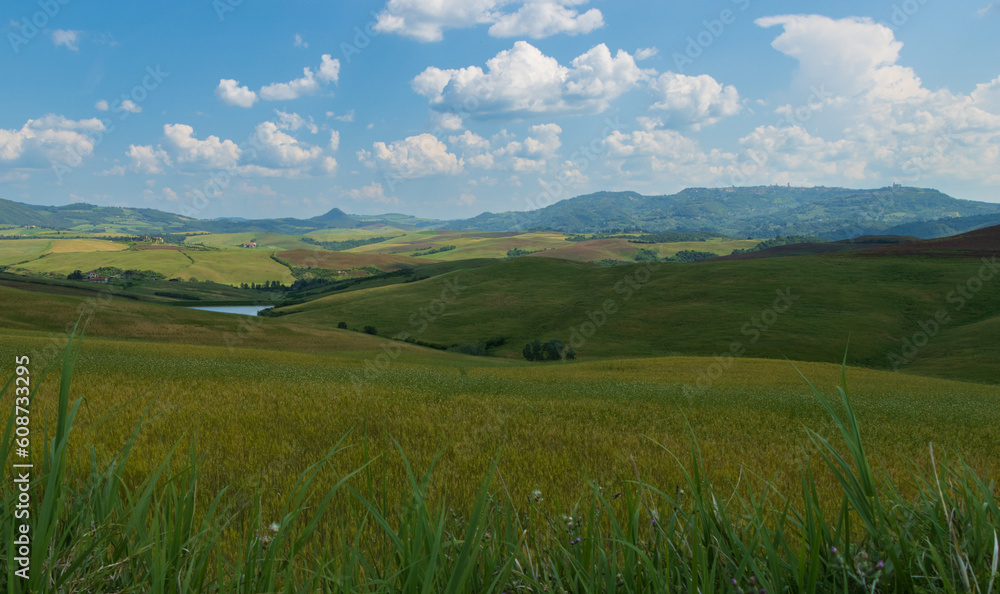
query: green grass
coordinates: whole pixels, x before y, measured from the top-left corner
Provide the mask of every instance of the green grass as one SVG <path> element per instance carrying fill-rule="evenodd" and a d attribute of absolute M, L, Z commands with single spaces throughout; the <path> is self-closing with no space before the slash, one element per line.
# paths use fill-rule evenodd
<path fill-rule="evenodd" d="M 714 356 L 730 352 L 732 343 L 738 342 L 749 356 L 824 361 L 835 359 L 838 346 L 850 334 L 855 337 L 850 364 L 889 369 L 889 353 L 900 353 L 904 338 L 910 338 L 941 309 L 947 310 L 949 321 L 911 363 L 901 366 L 899 370 L 997 382 L 1000 347 L 975 328 L 989 328 L 1000 313 L 1000 279 L 989 282 L 959 310 L 948 296 L 978 272 L 983 263 L 976 259 L 812 257 L 688 264 L 665 263 L 650 272 L 642 265 L 600 268 L 578 263 L 526 257 L 417 282 L 332 296 L 288 308 L 287 320 L 327 328 L 341 320 L 374 324 L 385 337 L 414 332 L 425 326 L 418 312 L 440 298 L 445 280 L 457 280 L 466 288 L 458 299 L 441 309 L 420 335 L 423 340 L 446 345 L 483 341 L 502 335 L 509 341 L 498 353 L 519 359 L 521 346 L 534 339 L 558 339 L 570 344 L 575 332 L 591 330 L 589 313 L 599 312 L 609 299 L 617 309 L 584 344 L 573 344 L 581 359 L 676 355 Z M 787 311 L 770 319 L 763 332 L 754 330 L 753 319 L 760 321 L 785 288 L 797 297 Z"/>
<path fill-rule="evenodd" d="M 262 249 L 252 250 L 134 250 L 115 252 L 55 253 L 11 268 L 16 273 L 65 275 L 77 270 L 88 271 L 104 266 L 112 266 L 124 269 L 152 270 L 171 278 L 208 280 L 224 284 L 259 283 L 276 280 L 288 285 L 295 280 L 288 269 L 270 258 L 270 251 Z"/>
<path fill-rule="evenodd" d="M 400 254 L 411 255 L 419 250 L 434 249 L 454 245 L 456 249 L 427 255 L 426 259 L 446 261 L 481 258 L 505 258 L 509 250 L 516 248 L 532 251 L 536 250 L 553 249 L 567 246 L 566 235 L 561 233 L 494 233 L 451 231 L 421 231 L 406 234 L 380 243 L 363 246 L 349 250 L 354 253 L 377 254 Z"/>
<path fill-rule="evenodd" d="M 244 232 L 242 233 L 210 234 L 204 234 L 188 237 L 184 243 L 191 245 L 202 245 L 227 249 L 248 249 L 238 247 L 242 244 L 255 239 L 258 245 L 255 251 L 265 251 L 299 249 L 314 249 L 314 245 L 301 241 L 301 236 L 256 232 Z"/>
<path fill-rule="evenodd" d="M 788 362 L 744 360 L 711 389 L 692 400 L 677 388 L 709 360 L 625 361 L 499 369 L 402 364 L 347 388 L 358 366 L 335 358 L 136 343 L 130 350 L 90 339 L 77 354 L 66 351 L 60 387 L 42 382 L 37 362 L 32 369 L 32 450 L 36 465 L 31 501 L 31 581 L 14 577 L 15 486 L 4 480 L 1 548 L 8 591 L 179 592 L 223 591 L 444 592 L 735 592 L 993 592 L 998 573 L 997 504 L 989 477 L 998 452 L 998 395 L 995 388 L 882 373 L 806 363 L 801 370 L 823 389 L 810 389 Z M 0 342 L 0 361 L 32 350 L 28 338 Z M 4 463 L 11 461 L 15 422 L 11 413 L 0 449 Z M 851 397 L 830 387 L 851 380 Z M 9 383 L 0 395 L 9 404 L 15 394 Z M 51 441 L 37 439 L 46 425 Z"/>

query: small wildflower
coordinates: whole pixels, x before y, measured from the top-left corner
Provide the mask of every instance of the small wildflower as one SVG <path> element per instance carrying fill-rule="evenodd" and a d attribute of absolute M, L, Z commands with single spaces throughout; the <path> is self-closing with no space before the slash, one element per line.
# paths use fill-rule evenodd
<path fill-rule="evenodd" d="M 276 522 L 272 522 L 270 525 L 270 528 L 272 532 L 278 532 L 280 528 L 280 524 Z"/>
<path fill-rule="evenodd" d="M 882 560 L 879 560 L 877 563 L 877 568 L 881 570 L 882 569 L 884 568 L 885 564 L 886 563 Z"/>
<path fill-rule="evenodd" d="M 837 549 L 835 546 L 831 546 L 830 548 L 830 552 L 833 554 L 837 554 Z"/>
<path fill-rule="evenodd" d="M 543 501 L 542 495 L 541 491 L 536 489 L 532 491 L 531 496 L 532 500 L 537 503 L 538 502 Z"/>
<path fill-rule="evenodd" d="M 732 578 L 730 582 L 734 587 L 738 585 L 738 580 L 734 578 Z"/>

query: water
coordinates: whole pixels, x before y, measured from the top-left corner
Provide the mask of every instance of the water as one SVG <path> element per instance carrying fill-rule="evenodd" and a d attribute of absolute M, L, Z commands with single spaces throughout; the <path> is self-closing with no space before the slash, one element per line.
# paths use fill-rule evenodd
<path fill-rule="evenodd" d="M 192 309 L 224 313 L 241 315 L 256 316 L 259 311 L 270 308 L 272 306 L 203 306 L 197 307 L 189 307 Z"/>

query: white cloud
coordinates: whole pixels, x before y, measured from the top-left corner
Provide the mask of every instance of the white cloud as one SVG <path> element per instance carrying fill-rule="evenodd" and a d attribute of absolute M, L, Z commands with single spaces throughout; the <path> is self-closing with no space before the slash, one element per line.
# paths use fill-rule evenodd
<path fill-rule="evenodd" d="M 142 174 L 159 174 L 164 172 L 164 167 L 169 164 L 170 160 L 165 151 L 151 146 L 135 145 L 130 145 L 129 149 L 126 154 L 130 158 L 132 170 Z"/>
<path fill-rule="evenodd" d="M 75 52 L 79 51 L 78 43 L 80 31 L 56 29 L 51 32 L 51 37 L 55 46 L 64 46 L 68 49 Z"/>
<path fill-rule="evenodd" d="M 308 120 L 296 113 L 290 113 L 279 110 L 275 110 L 277 117 L 276 124 L 280 129 L 294 131 L 304 127 L 312 134 L 317 134 L 319 129 L 310 116 Z"/>
<path fill-rule="evenodd" d="M 786 15 L 757 20 L 760 26 L 782 25 L 784 31 L 772 42 L 774 48 L 798 60 L 797 85 L 803 93 L 830 95 L 820 100 L 811 99 L 797 108 L 785 105 L 777 110 L 788 125 L 767 127 L 757 130 L 743 142 L 767 140 L 773 148 L 773 167 L 811 167 L 816 179 L 827 179 L 833 175 L 855 179 L 895 179 L 915 185 L 927 177 L 943 176 L 981 181 L 1000 179 L 1000 110 L 996 107 L 1000 79 L 979 85 L 970 95 L 956 94 L 947 89 L 933 90 L 925 88 L 913 69 L 897 64 L 902 46 L 890 28 L 862 18 L 833 19 L 816 15 Z M 805 136 L 804 124 L 843 131 L 840 139 L 820 144 L 815 135 Z M 810 152 L 819 154 L 816 159 L 807 159 Z"/>
<path fill-rule="evenodd" d="M 600 9 L 593 8 L 581 14 L 577 10 L 567 7 L 569 5 L 586 3 L 586 0 L 562 1 L 543 1 L 525 2 L 516 12 L 499 15 L 489 30 L 489 34 L 495 37 L 520 37 L 525 36 L 538 39 L 562 33 L 573 35 L 589 33 L 605 25 Z"/>
<path fill-rule="evenodd" d="M 103 100 L 98 100 L 95 104 L 95 108 L 100 111 L 109 111 L 109 104 L 107 100 Z"/>
<path fill-rule="evenodd" d="M 133 100 L 129 99 L 125 99 L 119 104 L 120 110 L 115 111 L 126 111 L 132 113 L 138 113 L 142 112 L 142 108 L 136 104 Z"/>
<path fill-rule="evenodd" d="M 979 18 L 983 18 L 992 12 L 1000 11 L 1000 2 L 990 2 L 977 10 L 976 14 Z"/>
<path fill-rule="evenodd" d="M 650 47 L 644 48 L 637 49 L 634 55 L 635 59 L 638 61 L 646 60 L 658 55 L 659 51 L 657 47 Z"/>
<path fill-rule="evenodd" d="M 354 122 L 355 118 L 355 112 L 352 108 L 348 113 L 340 115 L 336 115 L 336 113 L 332 111 L 326 112 L 326 116 L 342 122 Z"/>
<path fill-rule="evenodd" d="M 321 88 L 321 83 L 337 82 L 339 78 L 340 63 L 338 59 L 332 59 L 330 54 L 324 54 L 321 58 L 321 65 L 316 74 L 308 67 L 303 68 L 303 77 L 284 83 L 272 83 L 261 88 L 259 94 L 262 99 L 272 101 L 292 100 L 302 96 L 316 94 Z"/>
<path fill-rule="evenodd" d="M 362 150 L 357 153 L 359 160 L 368 167 L 385 169 L 400 177 L 413 178 L 435 175 L 457 175 L 463 171 L 463 162 L 454 154 L 448 152 L 447 146 L 432 135 L 425 133 L 388 144 L 381 142 L 374 142 L 372 151 Z"/>
<path fill-rule="evenodd" d="M 463 129 L 463 119 L 460 114 L 441 112 L 432 112 L 431 117 L 437 128 L 449 131 L 455 131 Z"/>
<path fill-rule="evenodd" d="M 473 117 L 510 116 L 549 113 L 598 113 L 607 109 L 612 101 L 648 77 L 649 73 L 639 68 L 630 54 L 620 49 L 614 57 L 606 45 L 600 44 L 574 59 L 568 67 L 559 64 L 557 60 L 544 54 L 526 41 L 517 41 L 511 50 L 504 50 L 488 61 L 486 72 L 477 66 L 445 70 L 430 66 L 412 80 L 412 87 L 417 93 L 428 98 L 431 106 L 439 111 L 455 113 L 469 112 Z"/>
<path fill-rule="evenodd" d="M 445 28 L 465 28 L 490 23 L 489 34 L 495 37 L 526 37 L 541 38 L 561 33 L 574 34 L 588 33 L 604 25 L 603 16 L 597 8 L 583 12 L 571 7 L 587 4 L 588 0 L 437 0 L 431 3 L 424 0 L 389 0 L 383 10 L 379 13 L 375 30 L 381 33 L 392 33 L 407 36 L 424 42 L 441 41 Z M 513 12 L 502 11 L 506 7 L 514 8 Z"/>
<path fill-rule="evenodd" d="M 231 140 L 220 140 L 217 136 L 211 135 L 204 140 L 200 140 L 194 137 L 194 130 L 191 126 L 183 124 L 165 124 L 164 129 L 164 142 L 163 149 L 171 158 L 177 167 L 185 169 L 198 170 L 225 169 L 234 167 L 240 158 L 241 152 L 239 147 Z"/>
<path fill-rule="evenodd" d="M 742 108 L 737 90 L 731 85 L 725 87 L 709 75 L 690 76 L 668 72 L 651 82 L 650 86 L 657 100 L 652 106 L 653 110 L 666 112 L 667 125 L 690 128 L 697 130 L 704 126 L 713 124 L 724 118 L 737 114 Z"/>
<path fill-rule="evenodd" d="M 985 111 L 998 115 L 1000 115 L 1000 77 L 989 82 L 977 85 L 976 89 L 970 94 L 975 106 Z"/>
<path fill-rule="evenodd" d="M 19 129 L 0 129 L 0 165 L 30 168 L 44 168 L 56 163 L 72 166 L 79 164 L 81 160 L 92 155 L 96 142 L 106 128 L 99 119 L 71 120 L 59 115 L 50 114 L 37 119 L 30 119 Z"/>
<path fill-rule="evenodd" d="M 300 34 L 295 34 L 293 43 L 295 47 L 308 48 L 308 43 L 304 41 Z"/>
<path fill-rule="evenodd" d="M 396 205 L 400 204 L 399 198 L 393 197 L 389 197 L 385 195 L 384 189 L 381 183 L 376 182 L 358 189 L 351 189 L 342 191 L 342 195 L 356 201 L 390 205 Z"/>
<path fill-rule="evenodd" d="M 863 95 L 892 100 L 903 100 L 924 97 L 927 93 L 911 68 L 896 65 L 903 44 L 895 39 L 893 31 L 884 25 L 874 23 L 871 19 L 854 17 L 835 19 L 819 15 L 784 15 L 757 19 L 755 23 L 762 27 L 782 26 L 784 30 L 772 43 L 772 47 L 785 54 L 798 60 L 800 64 L 799 76 L 802 88 L 823 85 L 838 96 L 850 98 Z"/>
<path fill-rule="evenodd" d="M 221 79 L 215 92 L 216 96 L 226 104 L 248 108 L 258 101 L 257 93 L 251 90 L 246 86 L 239 86 L 239 81 L 232 79 Z"/>
<path fill-rule="evenodd" d="M 332 152 L 338 151 L 340 143 L 340 136 L 339 131 L 332 130 L 330 134 L 330 141 L 329 145 Z"/>
<path fill-rule="evenodd" d="M 259 165 L 276 169 L 287 168 L 298 169 L 315 162 L 322 157 L 323 148 L 301 142 L 294 137 L 282 131 L 275 122 L 263 122 L 256 127 L 255 136 L 258 142 L 257 153 L 254 162 Z"/>
<path fill-rule="evenodd" d="M 561 145 L 560 135 L 563 129 L 555 124 L 542 124 L 529 127 L 528 135 L 522 140 L 518 140 L 504 129 L 489 140 L 467 130 L 460 135 L 450 136 L 448 140 L 467 166 L 471 168 L 537 172 L 544 171 L 549 160 L 556 156 Z"/>

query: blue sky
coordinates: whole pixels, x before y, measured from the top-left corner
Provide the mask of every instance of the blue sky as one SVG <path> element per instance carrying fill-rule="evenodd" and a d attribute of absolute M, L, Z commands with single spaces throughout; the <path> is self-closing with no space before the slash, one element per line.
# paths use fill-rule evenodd
<path fill-rule="evenodd" d="M 887 2 L 719 0 L 698 3 L 585 0 L 403 0 L 268 3 L 228 0 L 148 4 L 40 0 L 4 3 L 0 43 L 0 197 L 35 204 L 87 203 L 155 208 L 200 217 L 311 217 L 335 207 L 354 213 L 399 212 L 437 218 L 468 217 L 484 211 L 526 210 L 597 190 L 633 190 L 649 194 L 671 193 L 685 187 L 771 184 L 879 187 L 895 182 L 937 188 L 959 198 L 1000 202 L 1000 2 L 921 0 Z"/>

